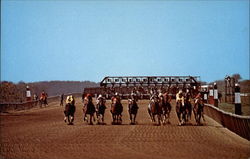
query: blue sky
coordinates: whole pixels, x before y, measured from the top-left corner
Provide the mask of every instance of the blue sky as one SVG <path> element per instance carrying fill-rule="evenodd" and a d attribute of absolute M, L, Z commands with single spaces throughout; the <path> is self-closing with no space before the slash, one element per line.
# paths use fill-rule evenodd
<path fill-rule="evenodd" d="M 88 80 L 98 82 L 105 76 L 126 76 L 131 75 L 135 76 L 182 75 L 199 75 L 203 81 L 211 82 L 215 80 L 222 79 L 227 75 L 238 73 L 245 79 L 249 79 L 249 0 L 238 0 L 204 1 L 200 0 L 180 1 L 163 0 L 157 1 L 146 0 L 142 1 L 111 1 L 81 1 L 51 0 L 25 1 L 1 0 L 1 80 L 17 82 L 21 81 L 28 82 L 54 80 L 75 80 L 79 81 Z"/>

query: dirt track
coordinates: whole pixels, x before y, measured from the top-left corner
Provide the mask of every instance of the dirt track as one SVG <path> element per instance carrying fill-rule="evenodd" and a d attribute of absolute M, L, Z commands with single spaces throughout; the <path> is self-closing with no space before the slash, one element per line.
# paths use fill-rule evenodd
<path fill-rule="evenodd" d="M 173 110 L 171 114 L 171 124 L 163 126 L 155 126 L 151 124 L 146 109 L 148 101 L 143 101 L 139 102 L 138 125 L 129 125 L 126 100 L 124 102 L 123 125 L 111 125 L 111 116 L 108 107 L 105 118 L 107 125 L 87 125 L 82 121 L 81 100 L 77 99 L 77 107 L 74 125 L 66 125 L 63 120 L 63 107 L 59 107 L 59 102 L 49 103 L 49 108 L 35 108 L 30 110 L 24 111 L 5 113 L 0 115 L 1 123 L 1 139 L 0 158 L 14 158 L 19 159 L 23 158 L 62 159 L 94 158 L 113 159 L 130 159 L 141 158 L 145 159 L 188 158 L 250 158 L 250 142 L 240 137 L 219 125 L 207 117 L 204 126 L 194 126 L 194 120 L 187 126 L 177 126 L 177 117 Z M 107 106 L 110 105 L 108 101 Z"/>

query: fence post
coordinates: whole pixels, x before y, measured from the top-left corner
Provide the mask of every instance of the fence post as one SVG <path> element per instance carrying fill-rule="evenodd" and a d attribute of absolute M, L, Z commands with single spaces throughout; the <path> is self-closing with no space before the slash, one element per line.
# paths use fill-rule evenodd
<path fill-rule="evenodd" d="M 26 101 L 31 101 L 31 92 L 29 86 L 26 86 Z"/>
<path fill-rule="evenodd" d="M 235 86 L 235 114 L 240 115 L 242 114 L 241 107 L 241 102 L 240 91 L 240 87 L 238 83 L 236 83 Z"/>
<path fill-rule="evenodd" d="M 213 86 L 214 90 L 213 89 L 214 93 L 213 91 L 214 98 L 214 106 L 218 107 L 218 90 L 217 85 L 218 84 L 214 83 L 214 88 Z"/>
<path fill-rule="evenodd" d="M 214 103 L 214 99 L 213 95 L 214 91 L 213 93 L 213 88 L 210 84 L 209 89 L 209 104 L 213 105 Z"/>

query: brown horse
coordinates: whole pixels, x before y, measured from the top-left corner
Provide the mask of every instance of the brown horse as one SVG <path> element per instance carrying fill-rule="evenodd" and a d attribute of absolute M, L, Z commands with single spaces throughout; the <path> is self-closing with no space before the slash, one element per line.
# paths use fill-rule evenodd
<path fill-rule="evenodd" d="M 104 124 L 104 116 L 106 107 L 105 104 L 105 100 L 102 96 L 101 98 L 98 98 L 98 102 L 96 106 L 96 112 L 98 124 Z"/>
<path fill-rule="evenodd" d="M 112 115 L 112 120 L 113 118 L 112 124 L 121 124 L 122 122 L 122 117 L 123 107 L 119 99 L 115 97 L 114 99 L 113 97 L 113 100 L 111 104 L 111 109 L 110 111 Z"/>
<path fill-rule="evenodd" d="M 178 91 L 180 92 L 176 94 L 176 113 L 179 120 L 179 125 L 181 125 L 185 124 L 186 120 L 186 114 L 185 103 L 185 99 L 183 95 L 182 91 Z"/>
<path fill-rule="evenodd" d="M 195 118 L 196 123 L 197 125 L 201 125 L 201 116 L 203 119 L 204 122 L 205 120 L 203 111 L 204 105 L 202 99 L 199 94 L 198 94 L 195 100 L 195 102 L 193 110 Z"/>
<path fill-rule="evenodd" d="M 68 96 L 67 99 L 64 112 L 65 118 L 64 116 L 64 121 L 67 122 L 68 120 L 68 125 L 73 125 L 74 118 L 75 108 L 76 110 L 75 105 L 75 101 L 73 97 L 72 96 Z"/>
<path fill-rule="evenodd" d="M 151 96 L 150 104 L 149 102 L 148 108 L 148 112 L 150 116 L 152 122 L 156 122 L 155 117 L 156 114 L 158 120 L 158 124 L 156 125 L 161 125 L 161 120 L 162 108 L 160 104 L 159 105 L 159 100 L 157 96 L 156 95 L 152 97 Z"/>
<path fill-rule="evenodd" d="M 45 96 L 41 97 L 40 96 L 39 103 L 40 106 L 41 108 L 44 104 L 45 108 L 47 104 L 47 100 Z"/>
<path fill-rule="evenodd" d="M 139 107 L 138 106 L 135 99 L 129 99 L 128 102 L 128 110 L 130 118 L 130 124 L 135 124 L 135 121 Z"/>
<path fill-rule="evenodd" d="M 92 99 L 91 95 L 87 95 L 84 99 L 83 104 L 83 117 L 84 121 L 90 124 L 91 125 L 93 125 L 93 121 L 92 120 L 94 116 L 95 111 L 95 107 L 92 101 Z M 87 114 L 88 116 L 89 114 L 89 120 L 88 118 Z"/>
<path fill-rule="evenodd" d="M 188 120 L 191 120 L 192 110 L 191 98 L 192 98 L 190 91 L 187 91 L 184 98 L 184 104 L 186 117 L 185 119 L 187 123 Z"/>
<path fill-rule="evenodd" d="M 160 97 L 160 101 L 159 103 L 162 108 L 162 121 L 164 124 L 169 123 L 170 123 L 169 118 L 170 120 L 170 114 L 172 107 L 170 103 L 171 101 L 171 97 L 166 93 L 165 93 L 161 96 Z"/>

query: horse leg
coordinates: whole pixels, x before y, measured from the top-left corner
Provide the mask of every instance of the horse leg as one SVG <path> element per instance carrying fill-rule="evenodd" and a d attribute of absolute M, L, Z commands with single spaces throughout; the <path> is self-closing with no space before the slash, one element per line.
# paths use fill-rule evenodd
<path fill-rule="evenodd" d="M 132 123 L 132 115 L 129 111 L 130 123 L 131 125 Z"/>
<path fill-rule="evenodd" d="M 203 112 L 201 113 L 203 121 L 205 122 L 205 117 Z"/>
<path fill-rule="evenodd" d="M 71 116 L 67 115 L 68 124 L 70 124 L 70 117 Z"/>
<path fill-rule="evenodd" d="M 112 114 L 112 118 L 113 120 L 112 124 L 116 123 L 115 122 L 115 116 L 116 115 Z"/>
<path fill-rule="evenodd" d="M 120 114 L 118 115 L 120 124 L 122 123 L 122 115 Z"/>
<path fill-rule="evenodd" d="M 67 122 L 67 118 L 66 111 L 64 111 L 64 122 L 66 123 Z"/>
<path fill-rule="evenodd" d="M 158 124 L 160 127 L 161 123 L 161 114 L 158 114 L 157 116 L 158 120 Z"/>
<path fill-rule="evenodd" d="M 134 123 L 136 123 L 136 119 L 137 113 L 135 113 L 134 116 Z"/>
<path fill-rule="evenodd" d="M 166 124 L 167 117 L 167 113 L 165 112 L 164 111 L 163 118 L 163 123 Z"/>
<path fill-rule="evenodd" d="M 191 121 L 192 113 L 192 105 L 190 105 L 189 112 L 189 116 Z"/>
<path fill-rule="evenodd" d="M 156 115 L 152 114 L 152 122 L 155 122 L 155 116 Z"/>
<path fill-rule="evenodd" d="M 148 113 L 150 116 L 152 123 L 153 121 L 153 116 L 150 110 L 151 109 L 148 109 Z"/>
<path fill-rule="evenodd" d="M 86 113 L 84 113 L 83 116 L 83 120 L 86 121 L 87 119 Z"/>
<path fill-rule="evenodd" d="M 93 125 L 93 122 L 92 122 L 94 114 L 90 114 L 90 125 Z"/>

